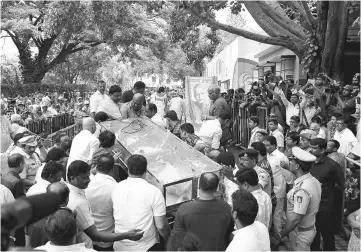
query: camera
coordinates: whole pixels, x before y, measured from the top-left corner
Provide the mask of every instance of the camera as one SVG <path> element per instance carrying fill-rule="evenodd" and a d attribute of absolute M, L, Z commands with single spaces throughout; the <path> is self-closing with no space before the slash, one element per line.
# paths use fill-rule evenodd
<path fill-rule="evenodd" d="M 325 93 L 330 93 L 334 94 L 335 93 L 339 93 L 341 91 L 341 87 L 336 85 L 332 85 L 334 84 L 331 85 L 327 88 L 325 88 Z"/>

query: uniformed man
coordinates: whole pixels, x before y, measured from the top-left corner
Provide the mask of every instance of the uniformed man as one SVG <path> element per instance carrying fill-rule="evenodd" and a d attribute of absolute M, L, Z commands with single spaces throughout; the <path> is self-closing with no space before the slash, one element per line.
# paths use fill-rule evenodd
<path fill-rule="evenodd" d="M 294 188 L 287 193 L 287 222 L 286 224 L 279 234 L 272 238 L 272 243 L 277 246 L 285 236 L 290 235 L 291 247 L 292 251 L 310 251 L 310 246 L 316 234 L 315 222 L 316 220 L 316 214 L 318 211 L 321 198 L 321 185 L 319 181 L 310 174 L 310 169 L 314 164 L 316 157 L 298 147 L 292 147 L 292 154 L 289 158 L 290 162 L 290 170 L 297 178 L 294 183 Z"/>
<path fill-rule="evenodd" d="M 41 162 L 38 155 L 35 152 L 36 147 L 37 149 L 38 143 L 36 140 L 35 136 L 31 135 L 27 135 L 22 138 L 18 141 L 20 147 L 15 147 L 14 150 L 9 154 L 11 155 L 17 153 L 18 153 L 24 156 L 25 168 L 24 166 L 23 172 L 19 175 L 22 179 L 23 184 L 26 190 L 35 183 L 35 179 L 36 173 L 40 166 L 41 166 Z"/>

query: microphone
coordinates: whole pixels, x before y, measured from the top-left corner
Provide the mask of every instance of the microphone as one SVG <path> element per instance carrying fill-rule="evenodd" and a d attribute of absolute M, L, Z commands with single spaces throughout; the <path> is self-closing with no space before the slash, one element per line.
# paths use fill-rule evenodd
<path fill-rule="evenodd" d="M 24 226 L 29 225 L 49 215 L 57 210 L 60 206 L 62 202 L 60 195 L 56 193 L 45 193 L 28 197 L 18 198 L 15 202 L 1 206 L 1 227 L 9 232 L 16 228 Z"/>

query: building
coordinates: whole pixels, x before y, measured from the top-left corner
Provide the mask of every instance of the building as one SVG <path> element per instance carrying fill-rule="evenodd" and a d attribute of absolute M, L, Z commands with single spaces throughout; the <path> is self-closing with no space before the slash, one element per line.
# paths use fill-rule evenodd
<path fill-rule="evenodd" d="M 207 64 L 203 76 L 208 77 L 216 76 L 222 92 L 230 88 L 236 89 L 237 88 L 243 88 L 247 90 L 247 86 L 252 82 L 253 78 L 252 76 L 253 70 L 258 64 L 258 60 L 254 55 L 262 49 L 266 49 L 268 45 L 241 37 L 237 37 Z"/>

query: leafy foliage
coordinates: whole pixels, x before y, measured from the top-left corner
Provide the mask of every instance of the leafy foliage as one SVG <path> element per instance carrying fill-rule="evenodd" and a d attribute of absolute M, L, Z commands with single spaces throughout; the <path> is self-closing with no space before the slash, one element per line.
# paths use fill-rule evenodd
<path fill-rule="evenodd" d="M 22 74 L 25 82 L 40 82 L 46 73 L 57 65 L 65 61 L 68 56 L 74 53 L 97 46 L 103 43 L 107 43 L 115 48 L 121 47 L 123 56 L 134 56 L 134 46 L 138 44 L 151 47 L 157 43 L 158 34 L 152 25 L 148 22 L 147 13 L 140 4 L 133 2 L 105 1 L 23 1 L 6 2 L 2 1 L 1 6 L 2 15 L 1 20 L 1 30 L 7 32 L 19 50 L 19 56 Z M 33 54 L 30 49 L 36 45 L 37 53 Z"/>

